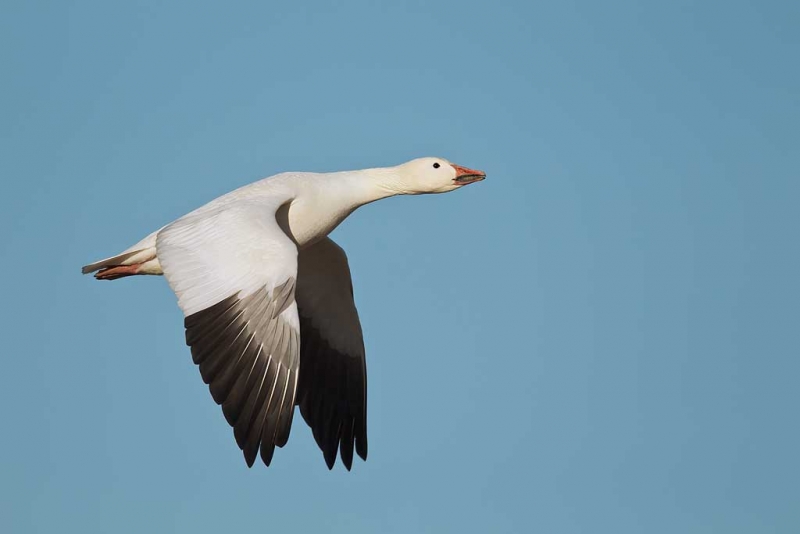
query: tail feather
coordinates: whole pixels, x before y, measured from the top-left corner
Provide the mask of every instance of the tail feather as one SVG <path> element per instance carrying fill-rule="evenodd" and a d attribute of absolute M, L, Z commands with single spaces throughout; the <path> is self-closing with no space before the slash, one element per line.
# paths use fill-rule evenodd
<path fill-rule="evenodd" d="M 121 266 L 127 266 L 137 264 L 143 264 L 156 258 L 156 241 L 159 229 L 129 248 L 119 254 L 109 258 L 104 259 L 82 267 L 82 274 L 88 274 L 103 269 Z"/>
<path fill-rule="evenodd" d="M 82 274 L 88 274 L 104 268 L 127 265 L 130 265 L 143 262 L 135 256 L 139 256 L 142 252 L 148 252 L 144 249 L 142 250 L 136 250 L 124 253 L 98 261 L 82 267 Z M 151 258 L 145 256 L 144 261 Z"/>
<path fill-rule="evenodd" d="M 125 276 L 138 275 L 162 275 L 163 271 L 158 260 L 156 244 L 159 229 L 124 251 L 112 257 L 101 260 L 82 267 L 82 274 L 96 272 L 95 277 L 102 280 L 111 280 Z"/>

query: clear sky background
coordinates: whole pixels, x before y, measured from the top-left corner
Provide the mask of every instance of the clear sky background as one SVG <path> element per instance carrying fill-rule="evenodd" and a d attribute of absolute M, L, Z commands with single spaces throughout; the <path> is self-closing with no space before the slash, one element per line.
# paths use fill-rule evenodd
<path fill-rule="evenodd" d="M 800 4 L 793 2 L 496 1 L 310 2 L 5 2 L 0 9 L 0 232 L 3 262 L 0 415 L 0 532 L 14 532 L 349 532 L 747 533 L 800 531 L 800 392 L 799 175 L 800 161 Z M 488 180 L 451 194 L 386 200 L 360 209 L 333 234 L 349 253 L 368 354 L 370 460 L 330 472 L 301 418 L 271 467 L 247 469 L 230 430 L 191 362 L 176 301 L 161 277 L 99 283 L 78 273 L 80 265 L 119 252 L 153 230 L 226 191 L 285 170 L 327 171 L 390 165 L 430 154 L 487 171 Z"/>

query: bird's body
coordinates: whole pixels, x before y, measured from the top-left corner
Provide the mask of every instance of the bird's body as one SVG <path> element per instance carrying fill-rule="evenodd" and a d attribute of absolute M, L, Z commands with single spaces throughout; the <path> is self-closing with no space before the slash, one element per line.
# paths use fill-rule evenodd
<path fill-rule="evenodd" d="M 268 466 L 276 446 L 283 446 L 288 438 L 295 404 L 310 426 L 330 468 L 334 464 L 338 449 L 345 467 L 351 468 L 354 449 L 365 460 L 367 453 L 366 420 L 366 372 L 363 339 L 354 301 L 348 263 L 344 251 L 326 236 L 359 206 L 392 195 L 446 192 L 481 179 L 486 175 L 434 158 L 423 158 L 395 167 L 331 173 L 283 173 L 240 188 L 218 198 L 163 227 L 120 254 L 84 267 L 83 273 L 98 271 L 95 277 L 109 280 L 132 275 L 165 275 L 185 316 L 186 337 L 194 360 L 230 425 L 249 466 L 259 453 Z"/>

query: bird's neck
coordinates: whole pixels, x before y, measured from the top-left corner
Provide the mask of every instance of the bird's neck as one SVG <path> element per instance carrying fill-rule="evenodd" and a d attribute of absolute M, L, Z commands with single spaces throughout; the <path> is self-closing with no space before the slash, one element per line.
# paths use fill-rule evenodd
<path fill-rule="evenodd" d="M 319 179 L 313 182 L 313 186 L 289 208 L 288 226 L 293 239 L 301 246 L 305 246 L 326 236 L 354 211 L 361 206 L 387 197 L 409 193 L 405 187 L 401 176 L 392 168 L 379 168 L 357 171 L 352 171 L 319 175 Z"/>
<path fill-rule="evenodd" d="M 345 204 L 344 208 L 351 212 L 359 207 L 381 199 L 398 195 L 411 194 L 400 173 L 393 167 L 361 170 L 343 173 L 334 180 L 339 191 L 338 197 Z"/>

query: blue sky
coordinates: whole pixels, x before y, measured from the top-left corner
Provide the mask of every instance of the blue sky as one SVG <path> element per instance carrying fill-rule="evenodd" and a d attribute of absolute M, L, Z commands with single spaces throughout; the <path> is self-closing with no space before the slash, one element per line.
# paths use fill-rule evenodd
<path fill-rule="evenodd" d="M 798 216 L 800 152 L 800 6 L 789 2 L 471 2 L 432 2 L 4 2 L 0 12 L 0 138 L 3 331 L 0 462 L 0 530 L 7 532 L 228 532 L 247 531 L 416 532 L 796 532 L 800 527 L 800 433 L 797 422 L 800 334 Z M 368 354 L 370 458 L 348 473 L 339 465 L 330 473 L 301 419 L 270 468 L 247 469 L 184 344 L 181 314 L 163 278 L 127 279 L 109 285 L 78 274 L 81 265 L 124 249 L 151 231 L 234 187 L 285 170 L 327 171 L 390 165 L 429 154 L 488 171 L 488 180 L 452 194 L 384 200 L 358 211 L 333 234 L 349 253 Z"/>

